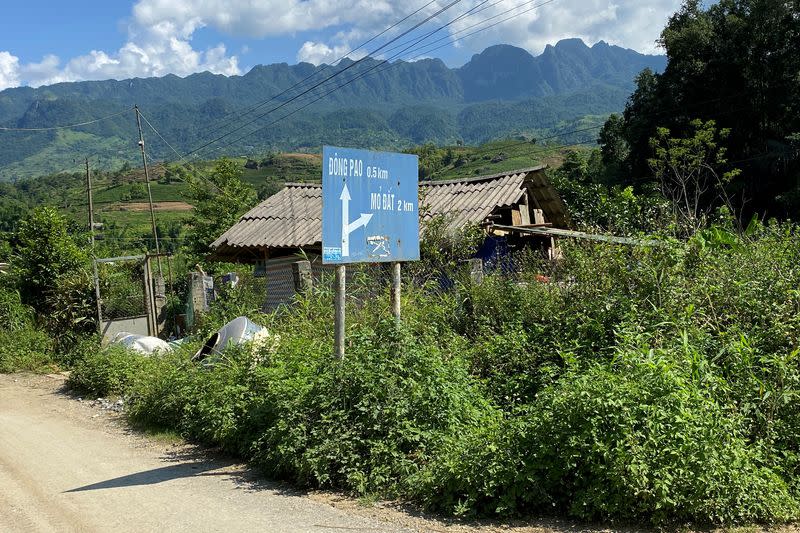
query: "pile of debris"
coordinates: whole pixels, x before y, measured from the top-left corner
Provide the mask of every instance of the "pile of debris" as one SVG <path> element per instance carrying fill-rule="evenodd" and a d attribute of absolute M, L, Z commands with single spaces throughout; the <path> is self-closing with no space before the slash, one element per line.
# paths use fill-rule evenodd
<path fill-rule="evenodd" d="M 124 411 L 125 403 L 124 399 L 120 398 L 114 401 L 113 400 L 101 397 L 92 401 L 90 404 L 91 407 L 96 408 L 103 410 L 111 411 L 119 413 Z M 83 402 L 82 398 L 78 398 L 78 401 Z"/>
<path fill-rule="evenodd" d="M 226 324 L 210 337 L 192 358 L 196 363 L 201 361 L 205 364 L 213 364 L 226 348 L 230 346 L 238 346 L 248 342 L 252 342 L 257 345 L 265 345 L 271 340 L 267 329 L 253 322 L 244 316 L 239 316 Z M 110 343 L 119 345 L 147 356 L 167 353 L 182 343 L 183 339 L 168 343 L 160 338 L 123 332 L 119 332 Z"/>

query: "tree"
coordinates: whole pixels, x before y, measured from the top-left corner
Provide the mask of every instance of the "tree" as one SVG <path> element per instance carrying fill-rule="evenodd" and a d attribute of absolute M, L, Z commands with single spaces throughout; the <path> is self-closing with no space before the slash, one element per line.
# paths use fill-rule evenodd
<path fill-rule="evenodd" d="M 694 130 L 692 135 L 684 138 L 671 138 L 668 128 L 659 128 L 651 142 L 654 154 L 648 161 L 653 173 L 661 185 L 664 195 L 672 201 L 675 217 L 689 233 L 693 233 L 705 226 L 708 214 L 716 207 L 722 204 L 730 209 L 731 203 L 724 187 L 741 172 L 737 169 L 723 170 L 727 165 L 726 150 L 722 143 L 730 136 L 730 130 L 724 129 L 718 130 L 714 121 L 703 122 L 697 118 L 690 123 Z"/>
<path fill-rule="evenodd" d="M 630 150 L 628 143 L 624 136 L 624 121 L 622 117 L 613 113 L 604 124 L 598 136 L 598 141 L 602 162 L 605 168 L 604 182 L 622 182 L 628 173 L 627 162 Z"/>
<path fill-rule="evenodd" d="M 56 340 L 58 346 L 64 348 L 70 345 L 78 335 L 92 330 L 93 300 L 89 270 L 90 262 L 84 246 L 78 240 L 78 232 L 71 232 L 65 217 L 52 207 L 41 207 L 35 209 L 21 221 L 14 237 L 12 262 L 13 272 L 22 302 L 33 307 L 36 312 L 38 321 L 44 324 Z"/>
<path fill-rule="evenodd" d="M 551 180 L 568 206 L 572 221 L 577 227 L 594 231 L 609 231 L 613 233 L 630 234 L 660 230 L 666 224 L 664 214 L 664 198 L 659 192 L 646 187 L 636 193 L 631 186 L 605 185 L 604 168 L 601 151 L 596 149 L 587 154 L 585 151 L 569 150 L 562 165 L 549 174 Z"/>
<path fill-rule="evenodd" d="M 190 229 L 187 236 L 189 250 L 199 260 L 210 253 L 210 244 L 237 221 L 240 216 L 256 202 L 256 194 L 252 187 L 241 180 L 243 171 L 236 162 L 227 158 L 221 158 L 215 165 L 211 174 L 206 177 L 196 173 L 189 178 L 189 192 L 190 202 L 194 207 L 193 214 L 189 222 Z"/>
<path fill-rule="evenodd" d="M 691 138 L 694 134 L 692 119 L 714 120 L 719 128 L 731 130 L 727 139 L 728 159 L 740 162 L 743 173 L 733 179 L 732 187 L 737 188 L 738 208 L 742 210 L 742 199 L 747 200 L 746 209 L 776 215 L 800 216 L 800 203 L 790 193 L 800 178 L 800 155 L 791 149 L 789 137 L 800 129 L 800 62 L 800 5 L 799 1 L 747 0 L 721 0 L 706 7 L 698 0 L 687 0 L 671 18 L 661 34 L 660 43 L 666 51 L 669 61 L 662 75 L 644 71 L 637 79 L 637 88 L 627 103 L 620 131 L 630 150 L 625 162 L 629 175 L 621 178 L 632 183 L 654 178 L 648 160 L 653 157 L 650 141 L 661 127 L 667 128 L 675 138 Z M 608 129 L 618 126 L 609 121 Z"/>

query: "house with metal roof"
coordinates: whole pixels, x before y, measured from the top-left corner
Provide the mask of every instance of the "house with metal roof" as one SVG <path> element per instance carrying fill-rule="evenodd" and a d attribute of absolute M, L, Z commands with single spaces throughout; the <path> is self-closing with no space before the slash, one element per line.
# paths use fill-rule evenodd
<path fill-rule="evenodd" d="M 488 232 L 503 235 L 507 230 L 491 230 L 493 224 L 508 226 L 542 226 L 565 227 L 569 224 L 565 205 L 545 175 L 545 165 L 493 175 L 443 181 L 420 181 L 420 204 L 421 230 L 424 235 L 424 222 L 436 216 L 444 216 L 448 225 L 455 228 L 470 224 L 485 225 Z M 211 244 L 215 259 L 235 262 L 254 263 L 294 254 L 301 250 L 307 253 L 317 253 L 321 250 L 322 228 L 322 189 L 320 184 L 304 183 L 287 183 L 284 188 L 243 215 L 235 225 L 230 228 Z"/>
<path fill-rule="evenodd" d="M 549 236 L 526 237 L 510 228 L 565 228 L 568 224 L 567 210 L 560 196 L 547 179 L 544 165 L 492 175 L 442 181 L 424 181 L 419 183 L 421 236 L 424 240 L 425 221 L 441 216 L 450 228 L 459 228 L 471 223 L 486 227 L 487 236 L 497 236 L 519 241 L 536 242 L 543 249 L 552 251 L 553 241 Z M 284 188 L 246 213 L 211 245 L 214 257 L 219 260 L 256 264 L 258 273 L 266 276 L 268 297 L 275 304 L 290 298 L 294 291 L 292 264 L 297 261 L 300 252 L 312 258 L 313 274 L 320 274 L 325 268 L 318 259 L 322 244 L 322 189 L 320 184 L 304 183 L 287 183 Z M 267 308 L 275 307 L 268 303 Z"/>

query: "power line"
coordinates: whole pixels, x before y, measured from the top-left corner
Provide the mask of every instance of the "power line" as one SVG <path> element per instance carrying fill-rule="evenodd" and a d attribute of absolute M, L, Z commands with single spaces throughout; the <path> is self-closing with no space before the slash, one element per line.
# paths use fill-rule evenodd
<path fill-rule="evenodd" d="M 19 132 L 37 132 L 61 130 L 74 128 L 93 124 L 119 116 L 130 111 L 130 109 L 125 109 L 127 110 L 93 120 L 69 125 L 49 127 L 39 128 L 22 128 L 0 127 L 0 131 Z"/>
<path fill-rule="evenodd" d="M 507 10 L 462 29 L 454 33 L 436 40 L 428 44 L 431 44 L 445 40 L 476 26 L 503 15 L 504 14 L 517 9 L 531 3 L 537 0 L 529 0 L 525 2 Z M 505 0 L 499 0 L 493 3 L 476 10 L 469 14 L 471 16 L 491 8 L 503 2 Z M 411 39 L 386 50 L 386 52 L 396 49 L 415 40 Z M 525 12 L 514 15 L 517 16 L 525 13 Z"/>
<path fill-rule="evenodd" d="M 404 43 L 412 42 L 414 43 L 388 59 L 380 62 L 364 72 L 318 97 L 312 96 L 311 102 L 291 112 L 284 115 L 277 119 L 217 148 L 218 151 L 236 143 L 249 136 L 294 114 L 347 85 L 367 75 L 371 72 L 387 63 L 393 59 L 402 55 L 432 35 L 445 28 L 466 17 L 477 13 L 500 3 L 500 1 L 485 6 L 489 0 L 484 1 L 463 13 L 447 23 L 420 37 Z M 173 152 L 188 166 L 191 164 L 185 158 L 192 155 L 222 139 L 234 133 L 243 129 L 271 113 L 286 106 L 293 101 L 309 93 L 314 89 L 324 84 L 328 81 L 341 74 L 349 68 L 354 66 L 367 58 L 362 58 L 343 69 L 337 72 L 306 90 L 296 95 L 290 99 L 262 114 L 250 121 L 229 132 L 210 141 L 188 152 L 184 155 L 181 154 L 145 119 L 148 124 Z M 452 2 L 413 27 L 384 44 L 371 53 L 374 53 L 384 48 L 388 45 L 417 28 L 434 17 L 437 16 L 457 2 Z M 530 0 L 478 23 L 481 24 L 522 7 L 530 3 Z M 525 11 L 527 12 L 553 2 L 556 0 L 550 0 Z M 499 23 L 498 22 L 479 31 L 484 30 Z M 474 24 L 465 29 L 476 27 Z M 395 65 L 389 64 L 387 69 Z M 393 47 L 389 49 L 395 49 L 398 47 Z M 440 39 L 433 42 L 438 42 L 442 39 Z"/>
<path fill-rule="evenodd" d="M 474 31 L 460 37 L 444 44 L 431 48 L 423 50 L 419 55 L 424 55 L 450 45 L 458 41 L 466 38 L 480 32 L 485 31 L 500 24 L 519 16 L 528 13 L 545 5 L 552 3 L 557 0 L 549 0 L 523 11 L 510 16 L 495 22 L 487 26 Z M 487 22 L 504 14 L 517 9 L 532 2 L 529 1 L 519 5 L 512 9 L 496 15 L 478 23 L 474 24 L 451 35 L 446 36 L 428 44 L 428 46 L 455 36 L 476 26 Z M 420 50 L 418 48 L 414 50 Z"/>
<path fill-rule="evenodd" d="M 164 138 L 146 117 L 142 114 L 140 109 L 139 115 L 145 122 L 156 134 L 178 157 L 188 168 L 191 171 L 197 176 L 213 187 L 216 191 L 226 196 L 230 199 L 235 200 L 228 192 L 220 188 L 212 180 L 207 177 L 182 155 L 169 143 Z M 149 155 L 146 156 L 152 160 Z"/>
<path fill-rule="evenodd" d="M 415 45 L 423 41 L 432 35 L 469 15 L 481 6 L 489 1 L 485 0 L 443 25 L 429 32 L 401 51 L 387 59 L 382 60 L 357 76 L 332 89 L 318 97 L 314 97 L 309 103 L 283 116 L 278 119 L 260 127 L 228 143 L 217 148 L 218 151 L 232 145 L 255 133 L 264 129 L 294 114 L 331 94 L 357 80 L 394 59 L 402 55 Z M 229 135 L 244 128 L 276 110 L 279 109 L 298 97 L 310 91 L 306 91 L 284 104 L 273 109 L 229 133 Z"/>
<path fill-rule="evenodd" d="M 188 156 L 196 153 L 203 149 L 256 122 L 265 116 L 284 107 L 304 95 L 310 92 L 366 60 L 370 56 L 368 55 L 354 62 L 301 92 L 282 103 L 232 131 L 217 137 L 197 148 L 192 150 L 184 155 Z M 449 9 L 462 0 L 453 0 L 445 6 L 415 25 L 376 49 L 371 53 L 373 54 L 378 52 L 390 44 L 401 38 Z M 482 4 L 489 0 L 483 0 Z"/>
<path fill-rule="evenodd" d="M 443 45 L 425 51 L 409 60 L 412 61 L 421 57 L 431 51 L 448 46 L 458 41 L 481 31 L 484 31 L 510 19 L 556 1 L 557 0 L 548 0 L 529 9 L 502 20 L 463 36 L 455 39 Z M 452 37 L 477 25 L 483 24 L 489 20 L 508 13 L 530 3 L 530 0 L 512 8 L 463 29 L 453 34 L 436 40 L 423 46 L 411 50 L 419 50 L 419 49 Z M 314 97 L 314 101 L 318 101 L 326 96 L 347 85 L 370 74 L 373 68 L 354 77 L 318 98 Z M 382 61 L 383 64 L 374 67 L 383 66 L 385 67 L 371 74 L 378 74 L 384 72 L 400 63 L 391 63 L 387 65 L 382 65 L 403 54 L 399 53 L 386 60 Z M 221 148 L 229 146 L 234 143 L 229 143 Z M 274 122 L 267 125 L 268 126 L 276 123 Z M 406 43 L 411 42 L 406 40 Z M 260 130 L 254 130 L 254 132 Z M 304 108 L 309 106 L 304 106 Z"/>
<path fill-rule="evenodd" d="M 393 59 L 397 58 L 411 47 L 407 47 L 406 49 L 385 60 L 339 85 L 320 96 L 311 95 L 306 101 L 311 100 L 308 104 L 294 110 L 294 111 L 284 115 L 278 119 L 258 128 L 255 130 L 217 148 L 219 150 L 226 148 L 261 130 L 274 124 L 306 108 L 342 88 L 354 82 L 371 74 L 378 74 L 387 71 L 400 63 L 388 63 Z M 557 0 L 548 0 L 529 9 L 480 29 L 456 39 L 444 45 L 428 50 L 417 56 L 411 59 L 412 61 L 433 50 L 441 48 L 449 45 L 474 34 L 488 29 L 510 19 L 556 1 Z M 530 3 L 530 0 L 503 12 L 453 34 L 453 36 L 475 26 L 482 24 L 492 19 L 510 12 Z M 417 40 L 414 44 L 417 44 L 440 29 L 440 28 Z M 448 25 L 469 14 L 468 12 L 448 23 Z M 452 35 L 434 41 L 432 44 L 452 37 Z M 372 72 L 381 67 L 385 68 Z M 250 124 L 249 123 L 242 126 L 242 128 Z M 426 45 L 415 49 L 424 48 Z M 406 41 L 405 44 L 412 41 Z"/>
<path fill-rule="evenodd" d="M 299 87 L 312 78 L 320 74 L 329 68 L 333 67 L 353 53 L 367 45 L 406 21 L 439 0 L 430 0 L 430 1 L 395 23 L 389 26 L 379 33 L 355 47 L 335 60 L 329 65 L 325 64 L 320 68 L 281 92 L 246 109 L 233 111 L 221 118 L 226 123 L 219 126 L 208 133 L 208 135 L 212 135 L 233 123 L 226 120 L 233 115 L 239 115 L 243 116 L 252 112 L 288 93 L 294 89 Z"/>

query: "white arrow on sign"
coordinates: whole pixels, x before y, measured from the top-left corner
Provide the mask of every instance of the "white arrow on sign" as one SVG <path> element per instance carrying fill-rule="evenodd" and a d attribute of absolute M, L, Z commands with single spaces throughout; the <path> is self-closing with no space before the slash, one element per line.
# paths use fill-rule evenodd
<path fill-rule="evenodd" d="M 362 213 L 361 216 L 351 223 L 349 221 L 349 203 L 351 199 L 346 183 L 340 196 L 342 203 L 342 249 L 341 256 L 345 257 L 349 256 L 349 239 L 350 233 L 359 228 L 367 225 L 372 218 L 373 214 Z"/>

